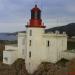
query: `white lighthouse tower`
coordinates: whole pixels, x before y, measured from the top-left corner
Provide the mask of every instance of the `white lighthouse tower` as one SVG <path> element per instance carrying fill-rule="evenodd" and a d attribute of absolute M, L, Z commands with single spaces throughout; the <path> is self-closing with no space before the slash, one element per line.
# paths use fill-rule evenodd
<path fill-rule="evenodd" d="M 31 73 L 35 70 L 36 70 L 36 69 L 38 65 L 39 64 L 41 64 L 39 63 L 45 59 L 45 57 L 44 53 L 45 53 L 43 49 L 43 47 L 41 43 L 42 43 L 42 36 L 40 35 L 44 34 L 45 28 L 45 27 L 42 23 L 41 15 L 41 11 L 37 6 L 36 4 L 35 6 L 31 11 L 31 17 L 29 25 L 25 26 L 27 27 L 27 33 L 26 31 L 27 35 L 27 53 L 25 61 L 26 61 L 25 64 L 26 62 L 26 67 L 30 74 Z"/>

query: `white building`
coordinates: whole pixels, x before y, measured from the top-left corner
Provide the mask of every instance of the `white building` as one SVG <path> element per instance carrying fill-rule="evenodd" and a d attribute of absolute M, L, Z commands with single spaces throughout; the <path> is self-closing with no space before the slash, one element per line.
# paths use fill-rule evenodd
<path fill-rule="evenodd" d="M 37 6 L 36 4 L 35 6 L 31 11 L 31 18 L 27 26 L 26 27 L 26 33 L 18 33 L 18 46 L 14 47 L 15 46 L 8 46 L 3 53 L 3 62 L 7 64 L 12 64 L 16 59 L 21 58 L 25 59 L 26 66 L 26 70 L 27 69 L 29 73 L 33 73 L 37 68 L 40 63 L 43 62 L 50 62 L 55 63 L 61 59 L 65 57 L 63 56 L 65 51 L 67 50 L 67 35 L 64 33 L 60 34 L 57 30 L 55 33 L 45 33 L 45 27 L 43 23 L 42 22 L 41 15 L 41 11 Z"/>
<path fill-rule="evenodd" d="M 17 52 L 18 50 L 17 45 L 5 45 L 5 50 L 3 52 L 3 63 L 10 64 L 12 64 L 16 59 L 17 61 L 17 54 L 18 56 Z"/>

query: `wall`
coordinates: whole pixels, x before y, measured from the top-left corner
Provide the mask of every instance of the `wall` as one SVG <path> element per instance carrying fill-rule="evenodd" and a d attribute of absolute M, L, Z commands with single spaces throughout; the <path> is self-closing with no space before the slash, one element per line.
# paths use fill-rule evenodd
<path fill-rule="evenodd" d="M 25 59 L 26 55 L 26 34 L 24 33 L 18 33 L 18 58 L 21 58 Z"/>
<path fill-rule="evenodd" d="M 7 64 L 11 64 L 18 58 L 17 55 L 17 51 L 15 50 L 6 50 L 4 51 L 3 52 L 3 63 Z"/>
<path fill-rule="evenodd" d="M 5 50 L 9 50 L 9 49 L 13 50 L 17 50 L 18 48 L 19 47 L 15 44 L 10 44 L 12 45 L 5 45 Z"/>
<path fill-rule="evenodd" d="M 28 28 L 27 31 L 27 52 L 26 63 L 26 67 L 28 71 L 28 72 L 32 73 L 33 71 L 37 69 L 37 67 L 41 62 L 46 60 L 46 54 L 45 56 L 46 51 L 44 49 L 43 44 L 43 40 L 42 35 L 44 32 L 44 28 Z M 30 30 L 32 30 L 32 34 L 30 37 Z M 31 57 L 29 57 L 29 52 L 31 52 Z M 30 44 L 30 39 L 31 41 L 31 47 Z"/>
<path fill-rule="evenodd" d="M 75 58 L 75 50 L 67 50 L 69 51 L 64 51 L 62 54 L 62 58 L 64 58 L 70 60 L 74 58 Z"/>
<path fill-rule="evenodd" d="M 45 34 L 44 32 L 44 28 L 28 28 L 27 31 L 27 44 L 26 49 L 27 47 L 26 63 L 26 69 L 27 69 L 29 73 L 33 73 L 37 68 L 40 63 L 45 61 L 46 63 L 46 61 L 49 62 L 55 63 L 62 58 L 62 52 L 67 49 L 67 38 L 66 34 L 53 34 L 55 33 L 52 34 L 48 33 L 50 34 Z M 50 43 L 50 45 L 51 46 L 47 47 L 47 41 L 51 42 Z M 30 36 L 30 30 L 32 30 L 32 36 Z M 31 52 L 31 57 L 29 57 L 29 52 Z M 31 46 L 29 46 L 30 42 L 31 39 Z"/>
<path fill-rule="evenodd" d="M 49 33 L 50 34 L 45 34 L 43 35 L 44 39 L 44 44 L 45 42 L 44 46 L 46 51 L 47 61 L 50 62 L 55 63 L 61 59 L 62 57 L 62 52 L 66 50 L 67 50 L 67 36 L 63 34 L 59 34 Z M 50 44 L 49 47 L 47 46 L 48 40 Z"/>
<path fill-rule="evenodd" d="M 18 57 L 18 48 L 16 44 L 11 44 L 13 45 L 5 45 L 5 50 L 3 52 L 3 63 L 10 64 L 12 64 Z"/>

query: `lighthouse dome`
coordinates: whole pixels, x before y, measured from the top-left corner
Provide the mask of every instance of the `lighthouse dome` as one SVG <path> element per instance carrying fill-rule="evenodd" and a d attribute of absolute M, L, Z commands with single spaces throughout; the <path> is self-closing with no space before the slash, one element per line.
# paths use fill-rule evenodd
<path fill-rule="evenodd" d="M 36 4 L 35 7 L 31 9 L 31 19 L 29 21 L 29 25 L 25 26 L 28 27 L 36 27 L 41 28 L 45 28 L 44 24 L 42 22 L 41 15 L 41 11 L 37 6 Z"/>

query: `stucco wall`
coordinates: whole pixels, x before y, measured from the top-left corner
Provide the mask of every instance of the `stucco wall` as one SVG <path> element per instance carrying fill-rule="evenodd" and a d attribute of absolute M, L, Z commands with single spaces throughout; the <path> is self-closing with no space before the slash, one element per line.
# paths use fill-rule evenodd
<path fill-rule="evenodd" d="M 11 44 L 13 45 L 5 45 L 5 50 L 3 52 L 3 63 L 10 64 L 12 64 L 18 57 L 18 48 L 16 44 Z"/>
<path fill-rule="evenodd" d="M 9 49 L 13 50 L 17 50 L 18 48 L 19 47 L 15 44 L 10 44 L 12 45 L 5 45 L 5 50 L 9 50 Z"/>
<path fill-rule="evenodd" d="M 51 33 L 53 34 L 48 33 L 50 34 L 44 34 L 43 36 L 44 40 L 43 40 L 45 44 L 44 45 L 46 51 L 47 61 L 50 62 L 55 63 L 62 58 L 62 52 L 66 50 L 67 50 L 67 36 L 63 34 L 57 34 Z M 50 42 L 50 46 L 48 48 L 47 44 L 48 40 Z"/>
<path fill-rule="evenodd" d="M 17 55 L 17 51 L 15 50 L 6 50 L 4 51 L 3 52 L 3 63 L 10 64 L 11 64 L 18 58 Z"/>
<path fill-rule="evenodd" d="M 67 49 L 67 38 L 66 34 L 53 34 L 55 33 L 52 34 L 48 33 L 50 34 L 45 34 L 44 32 L 44 28 L 28 28 L 27 31 L 27 47 L 26 45 L 27 50 L 26 61 L 26 66 L 27 70 L 31 73 L 35 70 L 36 70 L 39 64 L 44 61 L 47 62 L 45 61 L 55 63 L 62 58 L 62 52 Z M 51 46 L 47 47 L 47 41 L 51 42 L 50 43 L 50 45 Z M 32 30 L 32 36 L 28 35 L 30 34 L 30 30 Z M 29 42 L 31 39 L 31 46 L 29 46 Z M 31 57 L 29 57 L 29 52 L 31 52 Z"/>
<path fill-rule="evenodd" d="M 27 52 L 26 63 L 26 67 L 29 72 L 34 72 L 32 71 L 36 70 L 37 67 L 41 62 L 46 60 L 46 55 L 45 54 L 46 52 L 43 46 L 43 41 L 42 34 L 44 33 L 44 29 L 42 28 L 28 28 L 27 31 Z M 30 34 L 30 30 L 32 30 L 32 36 L 28 35 Z M 29 52 L 31 52 L 31 59 L 29 56 Z M 29 42 L 31 39 L 31 46 L 29 46 L 30 42 Z"/>
<path fill-rule="evenodd" d="M 24 33 L 18 33 L 18 58 L 21 58 L 25 59 L 26 55 L 26 34 Z"/>
<path fill-rule="evenodd" d="M 62 58 L 64 58 L 70 60 L 74 58 L 75 58 L 75 50 L 70 50 L 72 51 L 64 51 L 62 54 Z"/>

